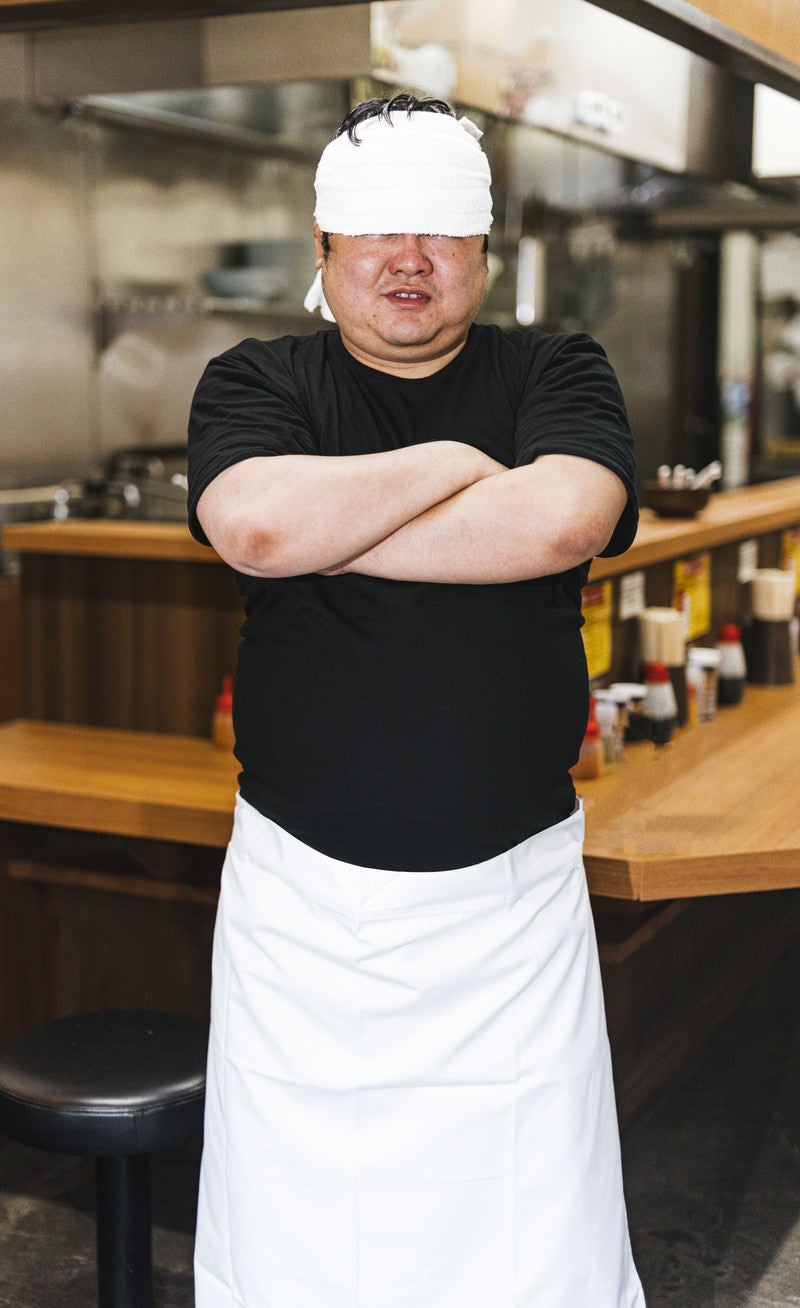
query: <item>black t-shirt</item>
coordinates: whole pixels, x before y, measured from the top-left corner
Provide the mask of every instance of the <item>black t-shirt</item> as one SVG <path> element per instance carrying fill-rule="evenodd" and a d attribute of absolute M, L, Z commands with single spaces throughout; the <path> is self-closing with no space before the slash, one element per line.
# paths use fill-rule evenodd
<path fill-rule="evenodd" d="M 541 580 L 482 585 L 401 582 L 352 574 L 265 579 L 236 575 L 246 611 L 235 681 L 234 717 L 242 796 L 305 843 L 345 862 L 397 870 L 424 871 L 464 866 L 492 857 L 569 815 L 576 799 L 568 769 L 577 758 L 588 713 L 588 683 L 580 626 L 580 591 L 588 570 L 588 564 Z M 593 459 L 616 472 L 628 490 L 628 502 L 605 554 L 621 554 L 633 540 L 637 520 L 632 443 L 619 386 L 601 348 L 587 335 L 504 332 L 494 326 L 473 326 L 464 349 L 439 372 L 422 379 L 400 378 L 366 367 L 347 353 L 336 330 L 266 342 L 248 340 L 209 363 L 195 395 L 189 431 L 189 508 L 192 533 L 206 541 L 195 514 L 199 495 L 220 471 L 245 458 L 284 454 L 352 455 L 447 439 L 470 443 L 509 467 L 527 464 L 543 453 L 564 453 Z"/>

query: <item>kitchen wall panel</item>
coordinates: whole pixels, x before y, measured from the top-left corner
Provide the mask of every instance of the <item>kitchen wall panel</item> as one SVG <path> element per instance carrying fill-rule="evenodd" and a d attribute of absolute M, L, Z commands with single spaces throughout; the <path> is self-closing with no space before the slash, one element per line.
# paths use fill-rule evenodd
<path fill-rule="evenodd" d="M 92 453 L 90 294 L 89 252 L 87 246 L 87 194 L 85 132 L 53 116 L 11 104 L 0 105 L 0 273 L 3 309 L 0 318 L 0 484 L 45 482 L 84 466 Z"/>
<path fill-rule="evenodd" d="M 313 209 L 313 166 L 227 151 L 216 146 L 106 125 L 101 128 L 93 164 L 93 214 L 98 306 L 109 329 L 98 343 L 97 380 L 99 442 L 103 455 L 126 445 L 175 444 L 185 440 L 188 410 L 195 385 L 208 359 L 248 335 L 271 336 L 289 330 L 311 330 L 316 324 L 299 306 L 315 272 L 310 220 Z M 251 242 L 273 242 L 277 259 L 292 241 L 299 242 L 300 258 L 293 258 L 288 290 L 278 313 L 238 313 L 221 302 L 212 313 L 203 310 L 204 272 L 223 265 L 233 249 Z"/>
<path fill-rule="evenodd" d="M 133 130 L 13 104 L 0 104 L 0 274 L 3 290 L 0 318 L 0 486 L 28 486 L 81 477 L 114 450 L 129 445 L 183 443 L 190 398 L 206 360 L 248 335 L 271 336 L 318 326 L 300 307 L 314 271 L 311 232 L 313 167 L 139 130 Z M 243 314 L 223 303 L 208 313 L 202 273 L 223 263 L 231 247 L 240 243 L 299 241 L 288 301 L 274 310 Z"/>

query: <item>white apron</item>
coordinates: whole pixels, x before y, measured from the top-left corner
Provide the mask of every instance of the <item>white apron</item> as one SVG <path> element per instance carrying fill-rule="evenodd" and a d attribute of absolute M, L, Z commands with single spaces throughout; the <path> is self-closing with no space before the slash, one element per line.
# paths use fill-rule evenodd
<path fill-rule="evenodd" d="M 582 861 L 583 816 L 580 812 L 508 852 L 470 868 L 426 874 L 358 868 L 312 851 L 240 800 L 223 876 L 214 947 L 211 1037 L 195 1270 L 197 1308 L 645 1308 L 629 1245 L 621 1178 L 618 1132 L 597 954 Z"/>

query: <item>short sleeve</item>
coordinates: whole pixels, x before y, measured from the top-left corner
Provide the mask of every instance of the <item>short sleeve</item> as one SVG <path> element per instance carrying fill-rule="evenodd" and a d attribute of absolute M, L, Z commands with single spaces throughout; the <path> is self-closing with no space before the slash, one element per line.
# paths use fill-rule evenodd
<path fill-rule="evenodd" d="M 638 505 L 635 482 L 636 471 L 633 444 L 623 397 L 617 378 L 601 346 L 585 333 L 540 336 L 527 376 L 517 416 L 516 439 L 516 464 L 521 466 L 531 463 L 540 455 L 556 453 L 586 458 L 606 466 L 620 478 L 628 493 L 628 500 L 603 556 L 622 554 L 633 541 L 638 523 Z"/>
<path fill-rule="evenodd" d="M 267 342 L 248 340 L 209 362 L 196 388 L 190 411 L 188 437 L 188 503 L 189 525 L 192 535 L 203 544 L 209 543 L 197 518 L 197 504 L 204 490 L 222 471 L 245 459 L 262 456 L 317 453 L 310 423 L 302 408 L 287 360 Z"/>

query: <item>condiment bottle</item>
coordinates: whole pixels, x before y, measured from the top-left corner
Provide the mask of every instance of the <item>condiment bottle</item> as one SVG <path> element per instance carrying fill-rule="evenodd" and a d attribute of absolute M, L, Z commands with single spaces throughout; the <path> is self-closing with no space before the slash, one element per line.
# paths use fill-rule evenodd
<path fill-rule="evenodd" d="M 622 754 L 622 731 L 618 707 L 614 696 L 609 690 L 600 689 L 595 692 L 595 710 L 594 715 L 598 723 L 603 747 L 604 767 L 615 768 Z"/>
<path fill-rule="evenodd" d="M 232 714 L 232 684 L 230 675 L 224 674 L 222 681 L 222 690 L 215 698 L 215 709 L 212 721 L 212 742 L 217 748 L 229 750 L 233 749 L 235 742 Z"/>
<path fill-rule="evenodd" d="M 716 648 L 690 647 L 688 651 L 687 675 L 692 681 L 696 689 L 697 715 L 699 722 L 710 721 L 715 717 L 717 705 L 719 671 L 721 659 L 720 651 Z"/>
<path fill-rule="evenodd" d="M 593 698 L 590 702 L 589 716 L 578 759 L 570 770 L 573 779 L 590 779 L 599 777 L 604 770 L 603 745 L 601 735 L 600 726 L 595 716 L 595 703 Z"/>
<path fill-rule="evenodd" d="M 675 693 L 667 667 L 663 662 L 653 661 L 645 666 L 645 688 L 644 713 L 649 723 L 651 740 L 656 744 L 665 744 L 670 741 L 676 727 L 678 713 Z"/>
<path fill-rule="evenodd" d="M 717 698 L 720 705 L 739 704 L 743 697 L 747 673 L 746 662 L 741 640 L 741 630 L 735 623 L 728 623 L 723 626 L 719 634 L 718 648 L 720 655 L 719 673 L 717 687 Z"/>

